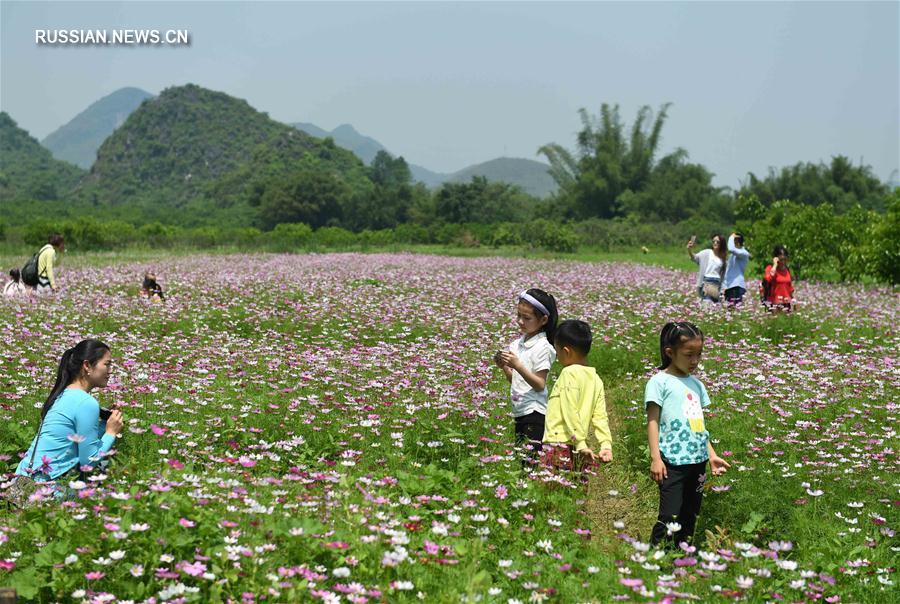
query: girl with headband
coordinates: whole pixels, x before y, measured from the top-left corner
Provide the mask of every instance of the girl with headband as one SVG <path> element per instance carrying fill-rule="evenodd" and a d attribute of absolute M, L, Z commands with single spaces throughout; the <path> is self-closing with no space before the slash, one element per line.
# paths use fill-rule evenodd
<path fill-rule="evenodd" d="M 495 364 L 501 368 L 510 384 L 511 405 L 515 423 L 515 436 L 517 445 L 527 444 L 527 457 L 523 458 L 523 465 L 536 463 L 543 437 L 548 396 L 547 379 L 551 367 L 556 358 L 553 342 L 558 320 L 557 306 L 554 298 L 543 290 L 532 288 L 520 293 L 516 299 L 517 322 L 521 336 L 510 344 L 508 350 L 499 352 L 494 357 Z"/>

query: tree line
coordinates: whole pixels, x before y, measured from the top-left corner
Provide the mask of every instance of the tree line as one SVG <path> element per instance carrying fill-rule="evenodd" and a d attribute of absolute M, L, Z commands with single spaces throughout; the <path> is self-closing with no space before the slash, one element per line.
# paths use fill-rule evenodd
<path fill-rule="evenodd" d="M 538 149 L 548 162 L 559 192 L 547 199 L 533 198 L 511 185 L 475 177 L 467 183 L 447 183 L 432 192 L 413 180 L 405 159 L 380 151 L 365 171 L 366 186 L 349 186 L 345 178 L 315 161 L 300 162 L 292 169 L 257 170 L 252 174 L 243 174 L 241 187 L 218 183 L 208 199 L 180 207 L 176 215 L 153 204 L 104 207 L 105 225 L 75 216 L 95 215 L 83 202 L 58 203 L 52 213 L 57 223 L 68 218 L 67 230 L 88 247 L 110 247 L 130 241 L 203 245 L 211 241 L 256 242 L 277 248 L 319 241 L 342 244 L 434 243 L 460 245 L 523 245 L 557 251 L 572 251 L 581 246 L 600 248 L 674 245 L 690 234 L 729 230 L 736 225 L 764 247 L 775 240 L 796 249 L 795 261 L 803 276 L 856 279 L 862 276 L 897 283 L 898 195 L 873 175 L 870 168 L 837 155 L 827 164 L 799 163 L 758 177 L 752 173 L 738 191 L 713 185 L 713 174 L 701 164 L 690 162 L 684 148 L 659 157 L 659 144 L 670 106 L 640 108 L 630 128 L 623 121 L 618 106 L 603 104 L 596 117 L 581 109 L 581 127 L 572 150 L 554 142 Z M 49 226 L 46 201 L 20 204 L 4 227 L 10 232 L 27 227 L 26 239 Z M 319 156 L 330 148 L 327 139 Z"/>

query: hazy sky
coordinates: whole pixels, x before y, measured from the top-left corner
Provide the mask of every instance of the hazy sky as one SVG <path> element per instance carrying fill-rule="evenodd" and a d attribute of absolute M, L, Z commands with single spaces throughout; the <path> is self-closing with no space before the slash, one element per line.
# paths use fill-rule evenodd
<path fill-rule="evenodd" d="M 663 151 L 680 147 L 717 174 L 716 183 L 736 187 L 747 172 L 844 155 L 871 165 L 882 180 L 900 167 L 900 2 L 881 2 L 455 3 L 145 2 L 0 2 L 0 107 L 36 138 L 41 139 L 103 96 L 128 85 L 156 93 L 169 86 L 193 83 L 236 96 L 283 122 L 308 121 L 328 130 L 346 122 L 412 162 L 445 173 L 500 156 L 537 158 L 537 147 L 551 141 L 573 148 L 581 106 L 596 114 L 602 102 L 618 103 L 628 124 L 640 106 L 673 102 L 664 132 Z M 35 44 L 35 29 L 188 29 L 191 46 L 52 46 Z"/>

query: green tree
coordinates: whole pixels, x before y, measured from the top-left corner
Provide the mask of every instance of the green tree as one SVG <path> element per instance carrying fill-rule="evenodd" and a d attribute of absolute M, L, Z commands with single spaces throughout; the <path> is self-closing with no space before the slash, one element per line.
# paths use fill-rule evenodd
<path fill-rule="evenodd" d="M 598 117 L 593 117 L 584 108 L 579 111 L 583 127 L 576 137 L 577 148 L 574 154 L 559 144 L 551 143 L 540 147 L 538 152 L 544 155 L 551 164 L 550 173 L 559 186 L 561 194 L 569 209 L 569 213 L 579 218 L 597 217 L 610 218 L 621 214 L 619 198 L 625 191 L 640 192 L 647 186 L 653 171 L 661 133 L 670 104 L 663 105 L 655 116 L 649 106 L 641 107 L 629 132 L 619 116 L 619 106 L 603 103 Z M 684 152 L 679 150 L 674 153 L 681 156 Z"/>
<path fill-rule="evenodd" d="M 389 153 L 383 150 L 379 150 L 372 162 L 369 171 L 370 178 L 376 185 L 386 187 L 393 188 L 411 185 L 412 178 L 410 170 L 404 158 L 402 157 L 393 158 Z"/>
<path fill-rule="evenodd" d="M 374 184 L 374 189 L 354 194 L 349 200 L 344 215 L 343 224 L 352 230 L 359 231 L 366 229 L 375 230 L 392 228 L 407 221 L 409 217 L 409 211 L 414 199 L 415 190 L 411 183 L 412 178 L 408 165 L 402 157 L 394 158 L 383 149 L 377 153 L 367 174 Z"/>
<path fill-rule="evenodd" d="M 713 174 L 701 165 L 686 162 L 687 154 L 683 152 L 676 152 L 661 159 L 654 168 L 649 180 L 644 188 L 636 192 L 628 189 L 619 196 L 618 203 L 622 212 L 626 215 L 635 217 L 643 221 L 659 221 L 673 223 L 695 216 L 714 221 L 729 223 L 733 220 L 732 201 L 724 188 L 715 187 L 712 183 Z"/>
<path fill-rule="evenodd" d="M 854 166 L 848 158 L 839 155 L 832 158 L 829 164 L 798 163 L 792 166 L 784 167 L 779 171 L 770 168 L 767 176 L 761 179 L 751 172 L 748 176 L 748 182 L 738 192 L 743 195 L 756 195 L 763 205 L 768 206 L 779 200 L 786 199 L 807 205 L 831 204 L 839 213 L 847 212 L 858 204 L 865 209 L 884 211 L 890 189 L 872 174 L 871 167 L 863 165 Z"/>
<path fill-rule="evenodd" d="M 314 229 L 340 219 L 343 207 L 351 194 L 347 185 L 337 176 L 325 171 L 299 171 L 270 183 L 265 189 L 260 199 L 260 215 L 263 228 L 271 228 L 281 223 L 305 223 Z"/>
<path fill-rule="evenodd" d="M 507 221 L 517 222 L 527 218 L 532 200 L 515 186 L 506 183 L 490 182 L 483 176 L 474 176 L 469 183 L 446 183 L 434 194 L 434 211 L 436 219 L 450 223 L 473 223 L 490 224 Z"/>

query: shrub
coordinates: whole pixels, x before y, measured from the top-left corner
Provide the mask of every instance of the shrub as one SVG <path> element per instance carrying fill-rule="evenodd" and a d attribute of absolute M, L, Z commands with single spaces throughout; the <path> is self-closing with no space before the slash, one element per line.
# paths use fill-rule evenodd
<path fill-rule="evenodd" d="M 401 243 L 424 244 L 432 242 L 428 229 L 421 225 L 412 223 L 407 223 L 396 226 L 393 230 L 393 235 L 394 241 Z"/>
<path fill-rule="evenodd" d="M 268 233 L 268 237 L 270 244 L 274 251 L 285 252 L 293 251 L 306 246 L 310 243 L 313 233 L 312 229 L 307 225 L 303 223 L 280 223 L 272 231 Z"/>
<path fill-rule="evenodd" d="M 162 224 L 158 222 L 154 222 L 145 224 L 138 228 L 137 235 L 142 241 L 153 247 L 167 247 L 173 245 L 178 233 L 177 227 Z"/>
<path fill-rule="evenodd" d="M 432 232 L 432 240 L 436 243 L 444 245 L 450 244 L 459 239 L 463 228 L 462 225 L 453 223 L 442 223 L 434 226 Z"/>
<path fill-rule="evenodd" d="M 514 246 L 522 244 L 521 229 L 519 225 L 512 223 L 500 223 L 494 228 L 493 232 L 488 240 L 493 247 L 508 246 Z"/>
<path fill-rule="evenodd" d="M 256 247 L 262 237 L 262 233 L 259 228 L 251 227 L 245 227 L 228 230 L 224 235 L 225 242 L 231 242 L 244 249 Z"/>
<path fill-rule="evenodd" d="M 357 238 L 360 244 L 364 246 L 386 246 L 394 243 L 394 239 L 395 235 L 392 229 L 369 230 L 367 229 L 357 234 Z"/>
<path fill-rule="evenodd" d="M 192 229 L 186 233 L 187 237 L 187 242 L 191 245 L 201 248 L 212 248 L 225 242 L 221 231 L 217 227 L 205 226 Z"/>
<path fill-rule="evenodd" d="M 341 227 L 324 227 L 320 228 L 313 233 L 312 242 L 316 245 L 328 248 L 335 248 L 348 247 L 356 242 L 356 236 L 351 232 Z"/>
<path fill-rule="evenodd" d="M 578 236 L 570 225 L 551 221 L 546 219 L 536 219 L 523 225 L 523 237 L 526 243 L 549 251 L 569 253 L 577 251 L 579 240 Z"/>
<path fill-rule="evenodd" d="M 24 229 L 23 238 L 26 244 L 33 247 L 40 247 L 47 243 L 49 235 L 62 231 L 62 221 L 52 221 L 43 219 L 39 219 L 28 224 Z"/>

